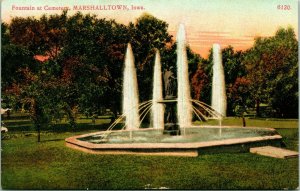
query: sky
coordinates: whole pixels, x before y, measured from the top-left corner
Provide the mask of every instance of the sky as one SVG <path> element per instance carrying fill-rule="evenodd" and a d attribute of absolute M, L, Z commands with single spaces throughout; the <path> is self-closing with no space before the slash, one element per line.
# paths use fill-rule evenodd
<path fill-rule="evenodd" d="M 180 23 L 184 24 L 186 29 L 187 41 L 194 52 L 198 53 L 203 57 L 207 57 L 209 51 L 213 43 L 219 43 L 223 48 L 229 45 L 233 46 L 235 50 L 245 50 L 252 46 L 254 42 L 254 38 L 259 36 L 264 37 L 273 36 L 279 27 L 293 27 L 298 38 L 298 4 L 297 0 L 61 0 L 57 1 L 51 0 L 2 0 L 1 11 L 1 17 L 4 22 L 8 22 L 14 17 L 18 16 L 22 17 L 33 16 L 38 17 L 43 14 L 59 14 L 63 11 L 57 10 L 49 10 L 49 7 L 69 7 L 69 15 L 76 13 L 73 6 L 97 6 L 102 9 L 108 9 L 111 5 L 111 10 L 83 10 L 80 12 L 95 14 L 100 18 L 110 18 L 126 25 L 130 22 L 135 22 L 137 18 L 146 13 L 150 14 L 161 20 L 165 21 L 169 24 L 168 31 L 175 39 L 177 29 Z M 129 9 L 115 10 L 112 9 L 112 5 L 124 5 Z M 23 7 L 36 10 L 18 10 Z M 138 9 L 133 10 L 131 6 L 144 8 Z M 42 10 L 37 10 L 39 6 Z"/>

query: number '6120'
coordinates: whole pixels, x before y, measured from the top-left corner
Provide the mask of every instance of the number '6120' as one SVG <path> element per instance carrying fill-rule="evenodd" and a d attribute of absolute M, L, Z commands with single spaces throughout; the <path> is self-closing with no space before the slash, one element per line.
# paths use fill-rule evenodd
<path fill-rule="evenodd" d="M 290 5 L 277 5 L 277 9 L 282 10 L 291 10 L 291 9 Z"/>

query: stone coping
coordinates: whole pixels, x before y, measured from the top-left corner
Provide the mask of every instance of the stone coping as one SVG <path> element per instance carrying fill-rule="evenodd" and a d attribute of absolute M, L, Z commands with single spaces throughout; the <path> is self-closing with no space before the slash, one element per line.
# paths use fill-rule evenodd
<path fill-rule="evenodd" d="M 299 153 L 295 151 L 290 150 L 276 147 L 270 146 L 261 146 L 263 147 L 258 147 L 250 148 L 250 152 L 252 153 L 261 155 L 266 156 L 277 158 L 287 159 L 290 158 L 294 158 L 299 156 Z"/>
<path fill-rule="evenodd" d="M 91 149 L 87 148 L 72 144 L 67 142 L 66 145 L 67 147 L 81 151 L 87 153 L 93 154 L 97 154 L 106 155 L 106 154 L 111 155 L 141 155 L 160 156 L 176 156 L 193 157 L 197 157 L 198 155 L 198 153 L 196 149 L 192 150 L 188 150 L 164 151 L 139 151 L 137 152 L 129 150 L 125 150 L 117 149 L 111 150 L 107 149 L 103 150 L 99 150 Z"/>

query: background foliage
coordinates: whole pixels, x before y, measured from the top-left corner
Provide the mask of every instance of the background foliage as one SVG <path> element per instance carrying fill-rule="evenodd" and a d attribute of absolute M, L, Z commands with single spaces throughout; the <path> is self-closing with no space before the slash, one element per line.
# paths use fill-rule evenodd
<path fill-rule="evenodd" d="M 62 115 L 66 115 L 71 126 L 76 126 L 76 116 L 79 111 L 87 116 L 96 116 L 102 114 L 107 109 L 111 109 L 115 118 L 121 111 L 122 75 L 125 50 L 128 42 L 132 44 L 137 72 L 140 98 L 141 102 L 151 99 L 154 53 L 157 48 L 161 53 L 163 70 L 173 65 L 176 69 L 176 45 L 175 40 L 168 32 L 168 23 L 156 18 L 151 15 L 145 14 L 127 26 L 119 23 L 117 21 L 100 18 L 94 15 L 84 15 L 79 12 L 72 16 L 63 11 L 60 15 L 45 15 L 38 19 L 31 17 L 14 17 L 10 23 L 1 23 L 1 30 L 2 49 L 1 53 L 2 71 L 2 107 L 11 107 L 15 110 L 29 110 L 32 118 L 37 127 L 49 124 L 54 119 L 59 119 Z M 229 115 L 238 115 L 236 107 L 251 108 L 256 108 L 256 116 L 264 116 L 296 118 L 298 114 L 298 43 L 293 28 L 280 28 L 273 37 L 256 38 L 253 46 L 245 51 L 235 51 L 232 46 L 224 47 L 222 51 L 224 69 L 225 75 Z M 190 79 L 193 98 L 210 104 L 211 100 L 212 60 L 212 49 L 207 59 L 195 53 L 187 46 Z M 268 105 L 267 113 L 260 108 L 262 104 Z"/>

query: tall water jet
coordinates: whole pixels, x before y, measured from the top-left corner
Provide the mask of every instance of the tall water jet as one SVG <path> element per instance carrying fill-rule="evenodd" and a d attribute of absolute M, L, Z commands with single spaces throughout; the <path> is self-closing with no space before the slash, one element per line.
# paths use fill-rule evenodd
<path fill-rule="evenodd" d="M 136 72 L 134 62 L 134 57 L 132 51 L 132 49 L 130 43 L 128 43 L 125 59 L 125 64 L 123 82 L 123 113 L 125 116 L 125 121 L 126 129 L 133 130 L 138 129 L 140 124 L 139 114 L 138 109 L 139 104 L 138 93 L 138 88 Z"/>
<path fill-rule="evenodd" d="M 190 127 L 192 124 L 192 105 L 191 101 L 190 88 L 188 74 L 188 64 L 186 48 L 186 36 L 184 26 L 183 24 L 180 24 L 179 29 L 177 33 L 177 67 L 178 89 L 178 94 L 177 99 L 178 101 L 177 106 L 177 110 L 178 122 L 180 127 Z"/>
<path fill-rule="evenodd" d="M 213 44 L 213 72 L 212 91 L 212 108 L 216 110 L 218 112 L 223 116 L 225 117 L 226 116 L 227 102 L 226 97 L 225 82 L 224 69 L 222 63 L 222 56 L 221 49 L 219 44 Z"/>
<path fill-rule="evenodd" d="M 163 104 L 157 102 L 163 100 L 163 88 L 162 79 L 161 64 L 159 51 L 157 50 L 156 52 L 154 69 L 153 86 L 153 97 L 152 116 L 152 124 L 153 128 L 158 129 L 163 129 L 164 127 L 164 108 Z"/>

